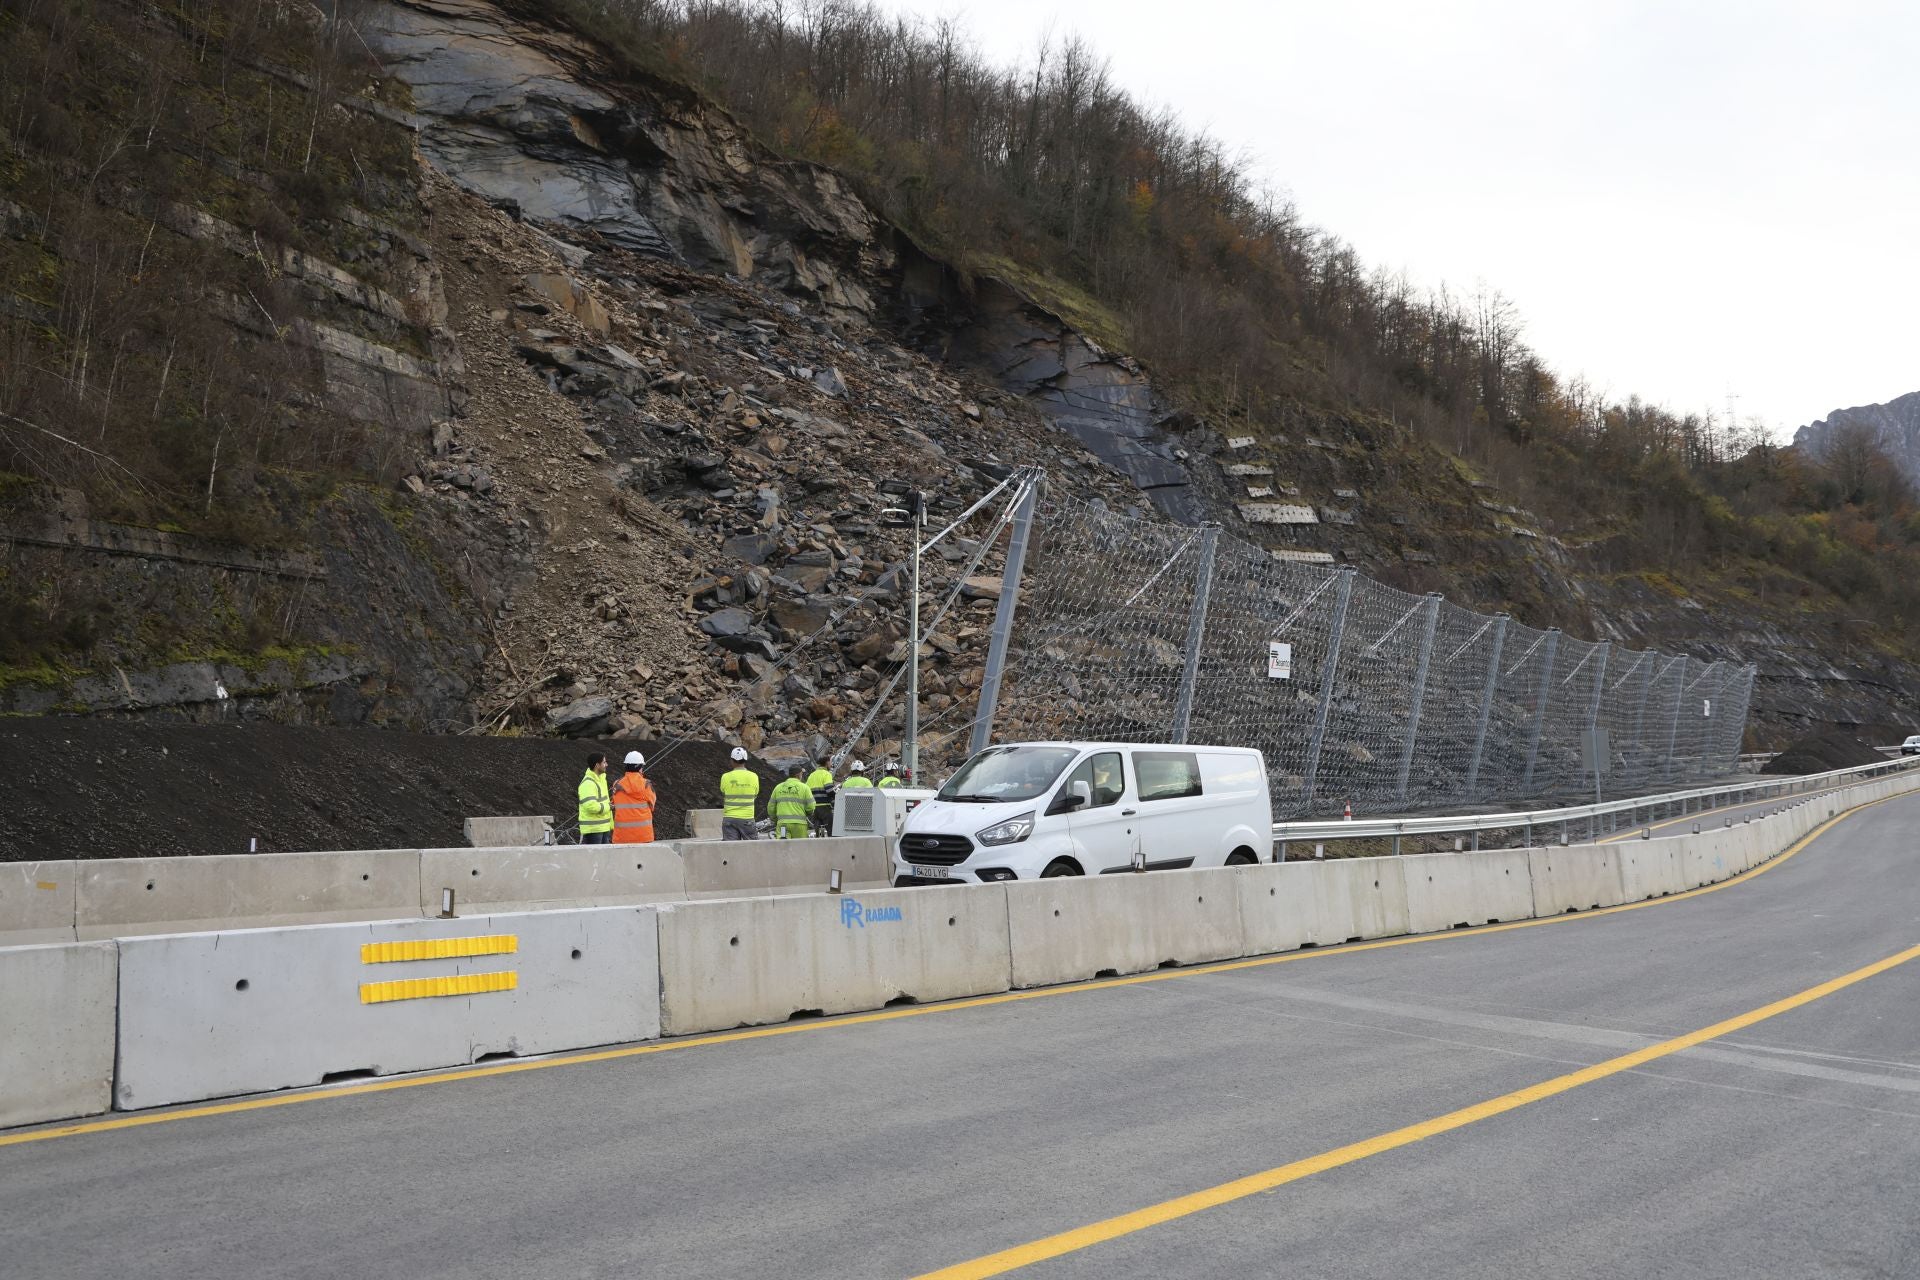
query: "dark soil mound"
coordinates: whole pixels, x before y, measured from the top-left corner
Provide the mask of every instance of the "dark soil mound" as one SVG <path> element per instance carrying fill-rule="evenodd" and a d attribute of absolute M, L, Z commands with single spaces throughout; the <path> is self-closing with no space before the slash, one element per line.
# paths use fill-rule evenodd
<path fill-rule="evenodd" d="M 296 727 L 268 724 L 217 726 L 51 717 L 0 720 L 0 861 L 240 853 L 257 837 L 259 852 L 463 846 L 463 819 L 473 815 L 553 814 L 561 827 L 573 823 L 576 788 L 590 750 L 604 750 L 616 764 L 631 749 L 644 751 L 660 801 L 655 828 L 663 840 L 687 836 L 686 809 L 719 807 L 718 779 L 731 765 L 726 744 L 693 741 L 680 745 L 444 736 L 381 730 Z M 778 775 L 755 762 L 769 789 Z"/>
<path fill-rule="evenodd" d="M 1761 770 L 1767 774 L 1804 775 L 1881 762 L 1888 758 L 1852 733 L 1840 730 L 1825 730 L 1801 738 L 1773 757 Z"/>

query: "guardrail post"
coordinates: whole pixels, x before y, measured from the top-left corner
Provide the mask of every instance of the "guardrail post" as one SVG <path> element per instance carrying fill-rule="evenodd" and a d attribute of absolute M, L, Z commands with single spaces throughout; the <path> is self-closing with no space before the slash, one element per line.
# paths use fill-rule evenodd
<path fill-rule="evenodd" d="M 989 743 L 1017 603 L 1039 487 L 1039 476 L 1030 478 L 1016 508 L 998 602 L 969 747 L 970 755 L 983 750 Z"/>
<path fill-rule="evenodd" d="M 1405 803 L 1408 797 L 1411 765 L 1418 735 L 1432 652 L 1442 598 L 1438 593 L 1429 593 L 1430 608 L 1423 632 L 1420 653 L 1411 695 L 1409 723 L 1399 763 L 1396 796 L 1399 803 Z"/>
<path fill-rule="evenodd" d="M 1327 658 L 1323 666 L 1319 702 L 1308 748 L 1303 781 L 1303 804 L 1310 804 L 1314 797 L 1317 784 L 1317 775 L 1325 731 L 1329 720 L 1331 704 L 1353 582 L 1357 572 L 1353 569 L 1342 569 L 1330 632 Z"/>
<path fill-rule="evenodd" d="M 1532 785 L 1547 705 L 1551 694 L 1551 682 L 1559 633 L 1558 629 L 1550 629 L 1545 636 L 1545 649 L 1542 674 L 1539 683 L 1540 691 L 1529 735 L 1526 761 L 1521 787 L 1523 793 L 1529 790 Z"/>
<path fill-rule="evenodd" d="M 1466 780 L 1465 794 L 1468 799 L 1477 797 L 1478 777 L 1493 703 L 1498 683 L 1505 631 L 1510 620 L 1507 614 L 1499 614 L 1492 623 L 1493 634 L 1486 681 L 1480 704 L 1473 749 Z"/>
<path fill-rule="evenodd" d="M 1185 744 L 1188 740 L 1191 715 L 1205 632 L 1215 554 L 1220 528 L 1215 524 L 1202 529 L 1185 652 L 1185 661 L 1174 714 L 1171 742 Z"/>

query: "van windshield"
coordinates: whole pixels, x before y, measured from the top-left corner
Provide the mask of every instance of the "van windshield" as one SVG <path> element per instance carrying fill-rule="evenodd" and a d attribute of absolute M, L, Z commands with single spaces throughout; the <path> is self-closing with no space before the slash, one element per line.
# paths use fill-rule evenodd
<path fill-rule="evenodd" d="M 937 794 L 939 800 L 963 803 L 994 803 L 1032 800 L 1044 794 L 1079 753 L 1075 747 L 1011 746 L 990 749 L 975 756 L 954 775 Z"/>

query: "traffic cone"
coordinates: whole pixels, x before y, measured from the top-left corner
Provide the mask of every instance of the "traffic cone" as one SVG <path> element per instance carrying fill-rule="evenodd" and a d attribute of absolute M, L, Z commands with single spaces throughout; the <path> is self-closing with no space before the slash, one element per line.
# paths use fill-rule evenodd
<path fill-rule="evenodd" d="M 1351 802 L 1350 801 L 1345 804 L 1344 810 L 1343 819 L 1350 822 L 1353 818 Z"/>

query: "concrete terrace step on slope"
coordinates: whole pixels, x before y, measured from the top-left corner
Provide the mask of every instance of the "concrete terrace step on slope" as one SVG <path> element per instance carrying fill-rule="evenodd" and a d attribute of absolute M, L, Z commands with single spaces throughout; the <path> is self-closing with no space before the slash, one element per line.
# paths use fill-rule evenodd
<path fill-rule="evenodd" d="M 532 860 L 575 850 L 417 851 L 409 919 L 206 932 L 0 950 L 0 1126 L 314 1084 L 339 1074 L 377 1074 L 464 1065 L 485 1056 L 545 1053 L 992 993 L 1180 965 L 1624 905 L 1723 881 L 1774 858 L 1843 810 L 1920 791 L 1919 773 L 1876 780 L 1802 799 L 1762 818 L 1695 834 L 1610 844 L 1281 864 L 1029 883 L 689 900 L 694 879 L 666 880 L 665 900 L 578 910 L 492 911 L 454 920 L 421 919 L 422 867 L 504 882 L 503 901 L 524 893 L 661 892 L 659 883 L 589 862 L 546 874 Z M 738 845 L 655 846 L 641 857 L 679 857 L 684 877 L 721 876 L 761 849 Z M 880 843 L 816 841 L 811 852 L 877 853 Z"/>

